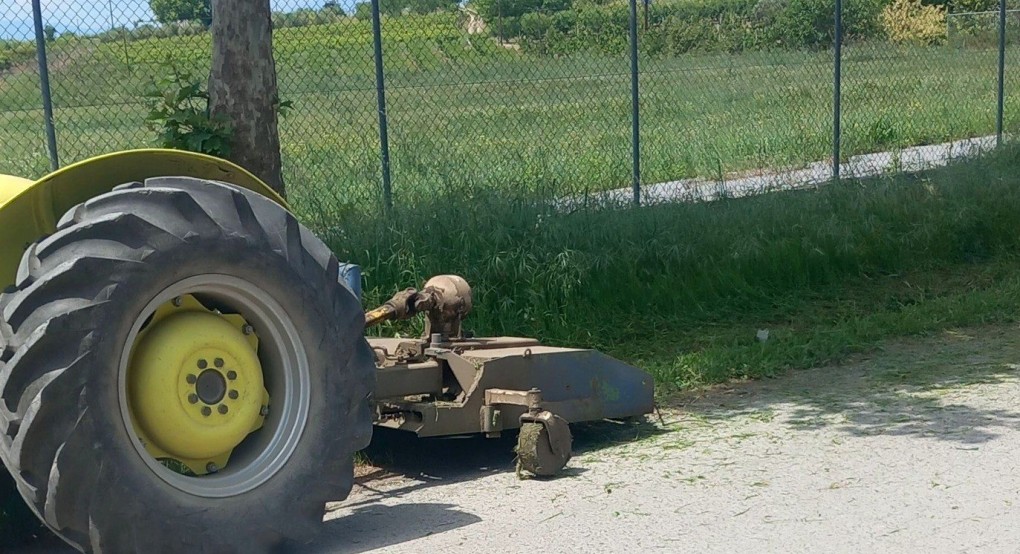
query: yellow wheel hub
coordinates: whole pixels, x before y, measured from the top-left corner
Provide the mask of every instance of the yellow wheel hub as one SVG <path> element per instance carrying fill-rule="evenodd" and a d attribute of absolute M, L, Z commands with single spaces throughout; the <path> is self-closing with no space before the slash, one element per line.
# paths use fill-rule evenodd
<path fill-rule="evenodd" d="M 208 309 L 192 296 L 183 296 L 159 308 L 135 343 L 128 372 L 128 398 L 136 432 L 149 454 L 156 458 L 177 460 L 197 475 L 212 473 L 226 467 L 232 452 L 249 434 L 261 428 L 268 410 L 269 396 L 264 385 L 262 368 L 257 355 L 258 339 L 249 324 L 240 315 L 225 315 Z"/>

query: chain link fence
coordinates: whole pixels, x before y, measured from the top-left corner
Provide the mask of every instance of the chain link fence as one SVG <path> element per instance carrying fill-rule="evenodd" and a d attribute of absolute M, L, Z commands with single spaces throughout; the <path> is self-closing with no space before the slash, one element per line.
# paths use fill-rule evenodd
<path fill-rule="evenodd" d="M 954 12 L 908 0 L 846 0 L 837 12 L 833 2 L 803 3 L 775 0 L 685 2 L 660 0 L 474 0 L 470 2 L 378 0 L 379 34 L 374 33 L 372 3 L 351 1 L 273 0 L 274 44 L 281 98 L 294 104 L 280 124 L 285 177 L 293 203 L 300 211 L 330 215 L 381 213 L 386 203 L 420 204 L 450 195 L 535 194 L 574 201 L 632 201 L 639 186 L 642 203 L 724 195 L 825 182 L 836 176 L 866 176 L 935 166 L 995 146 L 999 130 L 1009 135 L 1020 127 L 1017 62 L 1020 48 L 1020 5 L 984 12 Z M 152 11 L 168 3 L 132 0 L 41 1 L 37 33 L 31 1 L 0 5 L 0 135 L 5 151 L 0 172 L 36 178 L 52 167 L 112 151 L 157 145 L 157 132 L 146 125 L 152 86 L 169 75 L 201 84 L 209 72 L 211 44 L 207 18 L 208 0 L 171 3 L 193 9 L 187 14 Z M 44 95 L 36 44 L 45 45 L 56 151 L 47 147 Z M 377 72 L 376 41 L 383 56 Z M 383 163 L 383 130 L 389 163 Z"/>

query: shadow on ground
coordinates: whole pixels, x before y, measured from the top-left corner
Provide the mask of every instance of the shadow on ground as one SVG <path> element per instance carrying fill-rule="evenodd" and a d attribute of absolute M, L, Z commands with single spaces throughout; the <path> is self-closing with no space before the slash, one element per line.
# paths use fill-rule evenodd
<path fill-rule="evenodd" d="M 856 436 L 888 435 L 921 437 L 970 445 L 985 443 L 997 437 L 1001 428 L 1015 428 L 1020 422 L 1020 410 L 1002 409 L 1009 402 L 992 402 L 988 395 L 1020 393 L 1020 328 L 991 327 L 941 333 L 937 336 L 888 342 L 882 348 L 838 366 L 792 372 L 780 378 L 720 387 L 700 394 L 683 395 L 671 404 L 683 411 L 682 420 L 702 420 L 708 423 L 747 417 L 768 421 L 775 417 L 782 424 L 795 429 L 809 430 L 829 427 Z M 981 386 L 1017 382 L 1017 388 Z"/>
<path fill-rule="evenodd" d="M 356 488 L 362 493 L 332 508 L 342 507 L 345 511 L 342 517 L 331 519 L 327 516 L 322 535 L 312 544 L 287 548 L 284 552 L 335 554 L 365 552 L 399 544 L 423 537 L 464 527 L 482 521 L 478 515 L 465 512 L 452 504 L 428 503 L 390 503 L 414 491 L 434 486 L 469 481 L 496 473 L 512 473 L 516 471 L 514 448 L 518 439 L 515 431 L 494 439 L 473 437 L 438 439 L 420 439 L 410 434 L 386 429 L 376 429 L 371 446 L 362 454 L 371 465 L 359 468 Z M 622 422 L 601 422 L 573 426 L 575 456 L 652 436 L 665 431 L 644 419 Z M 54 536 L 47 534 L 16 552 L 20 554 L 62 554 L 75 552 Z M 586 470 L 575 465 L 553 479 L 563 479 L 582 474 Z M 398 488 L 381 488 L 376 485 L 385 478 L 401 482 Z"/>
<path fill-rule="evenodd" d="M 300 552 L 331 554 L 365 552 L 468 526 L 482 520 L 478 515 L 465 512 L 450 504 L 401 504 L 400 499 L 415 491 L 439 485 L 448 485 L 474 480 L 496 473 L 516 473 L 515 447 L 517 432 L 504 433 L 501 438 L 487 439 L 475 436 L 460 438 L 421 439 L 407 433 L 377 428 L 371 446 L 362 453 L 369 464 L 356 481 L 359 494 L 330 508 L 343 511 L 336 520 L 327 515 L 324 535 L 316 542 Z M 602 422 L 573 426 L 575 456 L 662 433 L 662 429 L 644 419 L 622 422 Z M 585 469 L 574 464 L 552 479 L 567 479 L 585 473 Z M 498 498 L 494 497 L 494 509 L 498 509 Z"/>

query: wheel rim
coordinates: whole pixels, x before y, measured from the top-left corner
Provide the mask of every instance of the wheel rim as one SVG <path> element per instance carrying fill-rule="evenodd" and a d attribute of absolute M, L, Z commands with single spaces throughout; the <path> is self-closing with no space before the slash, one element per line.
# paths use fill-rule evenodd
<path fill-rule="evenodd" d="M 230 497 L 250 491 L 274 476 L 287 462 L 297 446 L 308 418 L 310 379 L 306 350 L 289 315 L 271 295 L 249 281 L 226 275 L 210 274 L 187 278 L 167 288 L 150 301 L 135 320 L 126 341 L 118 372 L 121 414 L 135 450 L 153 472 L 176 489 L 201 497 Z"/>
<path fill-rule="evenodd" d="M 126 391 L 134 429 L 148 452 L 153 458 L 177 461 L 195 475 L 206 475 L 227 467 L 232 452 L 250 434 L 262 428 L 271 398 L 264 387 L 263 369 L 258 356 L 259 341 L 253 327 L 239 314 L 222 314 L 208 308 L 189 293 L 158 307 L 133 342 L 133 350 L 127 371 Z"/>

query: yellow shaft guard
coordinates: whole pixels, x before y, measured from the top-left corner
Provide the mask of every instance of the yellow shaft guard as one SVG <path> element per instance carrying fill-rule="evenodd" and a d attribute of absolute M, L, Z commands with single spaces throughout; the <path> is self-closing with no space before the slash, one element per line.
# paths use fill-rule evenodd
<path fill-rule="evenodd" d="M 287 208 L 286 201 L 255 176 L 235 164 L 215 157 L 184 151 L 157 149 L 142 149 L 119 152 L 95 157 L 67 166 L 36 181 L 0 174 L 0 290 L 14 283 L 18 265 L 26 246 L 55 231 L 56 223 L 65 212 L 78 204 L 110 191 L 114 187 L 124 183 L 155 177 L 181 176 L 222 181 L 256 192 Z"/>

